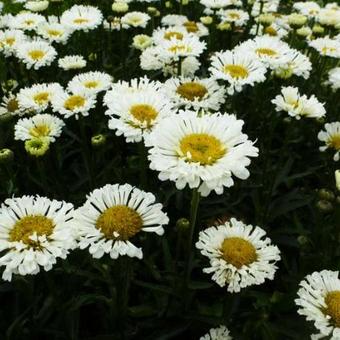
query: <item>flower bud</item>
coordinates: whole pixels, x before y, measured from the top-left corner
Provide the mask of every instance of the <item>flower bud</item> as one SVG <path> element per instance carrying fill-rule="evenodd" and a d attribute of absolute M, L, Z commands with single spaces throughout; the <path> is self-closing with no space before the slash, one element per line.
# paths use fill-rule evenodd
<path fill-rule="evenodd" d="M 45 155 L 45 154 L 49 149 L 49 141 L 45 138 L 35 138 L 25 141 L 25 148 L 28 154 L 32 156 L 39 157 Z"/>
<path fill-rule="evenodd" d="M 14 155 L 13 151 L 7 148 L 2 148 L 4 149 L 0 149 L 0 162 L 1 164 L 5 164 L 11 162 L 13 160 L 14 156 Z"/>
<path fill-rule="evenodd" d="M 223 31 L 227 31 L 231 30 L 231 24 L 227 22 L 222 22 L 217 25 L 217 29 Z"/>
<path fill-rule="evenodd" d="M 259 23 L 268 25 L 272 24 L 275 20 L 275 16 L 271 13 L 266 13 L 259 15 L 258 19 L 257 19 Z"/>
<path fill-rule="evenodd" d="M 33 12 L 39 12 L 43 11 L 47 9 L 49 5 L 49 1 L 45 0 L 43 1 L 27 1 L 24 6 L 27 9 Z"/>
<path fill-rule="evenodd" d="M 307 244 L 308 244 L 309 240 L 306 236 L 302 235 L 301 235 L 297 237 L 297 242 L 302 246 L 303 246 Z"/>
<path fill-rule="evenodd" d="M 324 29 L 321 25 L 315 24 L 317 25 L 314 25 L 312 29 L 313 33 L 317 35 L 321 35 L 323 34 L 325 30 Z"/>
<path fill-rule="evenodd" d="M 316 203 L 316 205 L 317 209 L 322 212 L 324 213 L 328 213 L 332 211 L 333 209 L 333 204 L 330 202 L 325 200 L 321 200 Z"/>
<path fill-rule="evenodd" d="M 293 13 L 288 16 L 288 23 L 290 26 L 297 27 L 303 26 L 307 21 L 307 17 L 301 14 L 295 13 Z"/>
<path fill-rule="evenodd" d="M 297 35 L 304 37 L 310 36 L 312 33 L 312 32 L 311 28 L 307 26 L 304 26 L 296 30 Z"/>
<path fill-rule="evenodd" d="M 185 218 L 181 218 L 177 220 L 176 225 L 176 229 L 179 231 L 184 231 L 189 230 L 190 224 L 189 220 Z"/>
<path fill-rule="evenodd" d="M 106 136 L 102 134 L 100 134 L 93 136 L 91 139 L 91 143 L 93 147 L 99 147 L 105 144 L 106 142 Z"/>
<path fill-rule="evenodd" d="M 200 18 L 201 23 L 205 24 L 203 25 L 208 25 L 212 24 L 213 20 L 214 19 L 210 16 L 204 16 Z"/>
<path fill-rule="evenodd" d="M 118 13 L 126 13 L 129 9 L 129 7 L 127 3 L 123 2 L 114 2 L 112 5 L 112 11 Z"/>
<path fill-rule="evenodd" d="M 328 201 L 333 201 L 335 198 L 335 196 L 333 192 L 327 189 L 323 188 L 318 191 L 318 195 L 320 199 Z"/>
<path fill-rule="evenodd" d="M 133 47 L 139 50 L 143 50 L 152 45 L 152 38 L 149 36 L 144 34 L 140 34 L 133 37 Z"/>
<path fill-rule="evenodd" d="M 157 8 L 153 7 L 148 7 L 147 10 L 148 14 L 152 15 L 150 16 L 154 16 L 156 17 L 160 16 L 160 13 Z"/>

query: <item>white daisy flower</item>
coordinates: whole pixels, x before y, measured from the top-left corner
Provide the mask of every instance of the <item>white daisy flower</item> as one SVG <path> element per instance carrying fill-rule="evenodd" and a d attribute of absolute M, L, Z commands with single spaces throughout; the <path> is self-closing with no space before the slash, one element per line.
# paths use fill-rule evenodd
<path fill-rule="evenodd" d="M 65 124 L 61 119 L 53 115 L 47 114 L 38 114 L 32 117 L 19 119 L 14 128 L 15 136 L 15 140 L 20 140 L 24 141 L 36 138 L 43 138 L 51 142 L 55 142 L 56 138 L 60 136 L 63 128 Z"/>
<path fill-rule="evenodd" d="M 63 13 L 60 19 L 60 23 L 65 26 L 72 30 L 81 30 L 86 32 L 94 29 L 98 27 L 102 23 L 103 17 L 101 11 L 97 8 L 92 6 L 78 5 L 74 5 L 69 9 L 64 12 Z"/>
<path fill-rule="evenodd" d="M 324 9 L 321 9 L 317 16 L 317 21 L 322 25 L 328 26 L 332 26 L 334 27 L 340 24 L 340 10 L 338 9 L 322 8 Z"/>
<path fill-rule="evenodd" d="M 15 29 L 11 29 L 11 30 L 0 31 L 0 51 L 3 52 L 6 57 L 8 57 L 15 54 L 17 46 L 19 45 L 26 40 L 26 37 L 24 33 L 20 30 Z"/>
<path fill-rule="evenodd" d="M 30 87 L 22 88 L 17 95 L 18 104 L 21 109 L 28 111 L 40 113 L 46 110 L 51 102 L 52 98 L 59 92 L 63 91 L 62 87 L 57 83 L 44 83 L 40 84 L 35 84 Z"/>
<path fill-rule="evenodd" d="M 88 247 L 90 252 L 94 258 L 101 258 L 105 253 L 110 254 L 111 258 L 116 259 L 120 256 L 136 257 L 140 259 L 144 256 L 142 249 L 134 245 L 135 238 L 141 231 L 146 232 L 153 232 L 159 235 L 163 235 L 164 231 L 163 226 L 167 224 L 169 220 L 166 214 L 162 210 L 162 204 L 155 202 L 155 196 L 151 193 L 145 192 L 128 184 L 121 185 L 117 184 L 113 185 L 109 184 L 99 189 L 96 189 L 87 196 L 87 200 L 84 205 L 75 211 L 75 226 L 78 234 L 79 246 L 82 250 Z"/>
<path fill-rule="evenodd" d="M 73 116 L 77 119 L 81 116 L 88 116 L 91 109 L 95 107 L 96 103 L 96 97 L 93 95 L 87 94 L 83 92 L 77 92 L 69 93 L 65 91 L 60 91 L 53 97 L 51 102 L 53 111 L 62 115 L 66 118 L 69 118 Z"/>
<path fill-rule="evenodd" d="M 232 337 L 230 336 L 230 332 L 227 328 L 226 326 L 222 325 L 216 328 L 211 328 L 207 334 L 199 338 L 201 339 L 198 340 L 232 340 Z"/>
<path fill-rule="evenodd" d="M 311 336 L 314 339 L 326 338 L 330 340 L 336 340 L 340 339 L 340 287 L 339 272 L 337 271 L 324 270 L 320 272 L 315 272 L 305 277 L 305 279 L 300 282 L 300 288 L 298 292 L 299 298 L 294 301 L 299 308 L 297 312 L 301 315 L 305 316 L 307 321 L 313 321 L 315 327 L 320 333 Z"/>
<path fill-rule="evenodd" d="M 181 71 L 180 75 L 183 77 L 194 77 L 195 73 L 200 69 L 201 64 L 197 58 L 189 56 L 189 57 L 184 58 L 182 61 L 181 67 Z M 172 63 L 168 64 L 164 64 L 162 68 L 163 75 L 166 77 L 169 76 L 175 77 L 178 73 L 178 67 L 175 63 Z"/>
<path fill-rule="evenodd" d="M 170 14 L 163 16 L 161 20 L 161 24 L 164 26 L 180 26 L 184 24 L 185 22 L 189 21 L 187 17 L 183 15 L 173 14 Z"/>
<path fill-rule="evenodd" d="M 241 4 L 242 6 L 242 2 L 239 0 L 200 0 L 200 3 L 208 9 L 215 10 L 223 8 L 232 5 L 237 6 Z M 210 15 L 210 12 L 209 13 Z"/>
<path fill-rule="evenodd" d="M 116 130 L 116 136 L 124 135 L 127 142 L 139 142 L 149 134 L 161 120 L 173 114 L 173 107 L 169 100 L 159 91 L 149 91 L 142 93 L 138 92 L 132 93 L 128 93 L 116 100 L 109 103 L 109 109 L 104 113 L 110 116 L 109 124 L 108 125 L 110 129 Z"/>
<path fill-rule="evenodd" d="M 265 36 L 261 36 L 245 41 L 235 48 L 235 52 L 244 54 L 251 53 L 266 66 L 274 69 L 278 67 L 287 63 L 287 57 L 291 51 L 288 44 L 275 37 Z"/>
<path fill-rule="evenodd" d="M 278 248 L 271 244 L 271 240 L 266 236 L 266 232 L 258 226 L 246 225 L 242 222 L 231 217 L 230 221 L 220 226 L 207 228 L 199 233 L 199 239 L 196 245 L 203 255 L 209 258 L 210 262 L 210 267 L 202 269 L 206 273 L 213 273 L 212 279 L 221 287 L 227 286 L 227 291 L 233 293 L 238 292 L 243 288 L 254 285 L 259 285 L 264 283 L 266 279 L 273 280 L 277 269 L 276 262 L 280 260 L 280 252 Z"/>
<path fill-rule="evenodd" d="M 59 43 L 66 44 L 68 40 L 72 33 L 72 30 L 57 22 L 45 22 L 41 24 L 40 24 L 37 29 L 36 31 L 38 35 L 39 35 L 50 42 L 50 43 L 54 42 Z"/>
<path fill-rule="evenodd" d="M 298 120 L 302 118 L 302 117 L 319 119 L 325 116 L 326 112 L 324 104 L 320 103 L 314 95 L 309 98 L 305 95 L 300 96 L 298 88 L 292 87 L 281 87 L 281 94 L 275 97 L 271 102 L 276 105 L 276 111 L 286 111 L 290 116 L 295 118 Z"/>
<path fill-rule="evenodd" d="M 44 66 L 49 66 L 53 61 L 57 55 L 56 51 L 50 44 L 45 41 L 41 40 L 35 40 L 27 42 L 23 42 L 17 45 L 16 52 L 17 57 L 25 64 L 28 69 L 33 68 L 37 70 L 38 69 Z"/>
<path fill-rule="evenodd" d="M 22 12 L 13 17 L 9 22 L 9 27 L 14 29 L 29 30 L 35 30 L 38 26 L 40 24 L 46 21 L 45 17 L 39 14 L 28 12 Z"/>
<path fill-rule="evenodd" d="M 191 21 L 187 20 L 181 24 L 186 30 L 187 33 L 190 33 L 198 37 L 201 37 L 209 35 L 209 31 L 206 26 L 199 22 Z"/>
<path fill-rule="evenodd" d="M 81 69 L 85 67 L 87 63 L 83 56 L 79 55 L 70 55 L 59 59 L 58 62 L 58 67 L 63 69 L 64 70 L 70 70 Z"/>
<path fill-rule="evenodd" d="M 31 1 L 26 1 L 25 5 L 24 3 L 24 8 L 33 12 L 39 12 L 43 11 L 47 9 L 49 5 L 49 1 L 45 0 L 40 1 L 38 0 L 35 0 Z"/>
<path fill-rule="evenodd" d="M 225 10 L 221 10 L 217 12 L 223 22 L 227 22 L 232 23 L 236 26 L 243 26 L 248 22 L 249 18 L 249 17 L 248 13 L 242 10 L 234 9 L 229 9 Z"/>
<path fill-rule="evenodd" d="M 209 110 L 217 111 L 225 101 L 225 96 L 226 92 L 225 88 L 219 85 L 214 79 L 210 78 L 201 79 L 197 78 L 185 78 L 171 78 L 163 84 L 164 91 L 177 108 L 183 107 L 181 108 L 189 109 L 211 111 Z"/>
<path fill-rule="evenodd" d="M 111 21 L 105 20 L 103 22 L 103 26 L 105 30 L 112 31 L 114 30 L 119 31 L 121 30 L 121 18 L 119 17 L 113 17 Z"/>
<path fill-rule="evenodd" d="M 313 47 L 315 49 L 323 56 L 327 56 L 335 58 L 340 58 L 340 41 L 326 37 L 322 37 L 324 38 L 318 38 L 314 40 L 308 41 L 309 46 Z"/>
<path fill-rule="evenodd" d="M 335 152 L 334 158 L 333 156 L 334 161 L 339 161 L 340 157 L 340 122 L 335 122 L 331 123 L 326 123 L 324 127 L 326 131 L 320 131 L 318 135 L 318 139 L 326 144 L 318 149 L 323 152 L 327 149 L 334 149 L 336 153 Z"/>
<path fill-rule="evenodd" d="M 248 53 L 228 51 L 218 52 L 211 58 L 211 65 L 209 70 L 214 78 L 226 80 L 229 82 L 229 86 L 227 90 L 231 96 L 235 91 L 240 92 L 245 85 L 249 85 L 254 86 L 255 83 L 265 81 L 266 77 L 265 76 L 266 70 L 265 66 L 252 55 Z"/>
<path fill-rule="evenodd" d="M 152 147 L 149 151 L 150 168 L 160 172 L 158 179 L 175 181 L 177 189 L 181 190 L 188 184 L 190 188 L 198 188 L 202 196 L 208 196 L 213 189 L 218 194 L 222 194 L 225 187 L 231 187 L 234 183 L 232 175 L 242 179 L 248 178 L 250 174 L 246 168 L 250 163 L 249 157 L 258 157 L 258 150 L 242 131 L 243 121 L 237 120 L 234 115 L 222 114 L 218 113 L 209 115 L 198 116 L 195 111 L 180 111 L 180 113 L 164 119 L 157 125 L 145 141 L 147 146 Z"/>
<path fill-rule="evenodd" d="M 172 38 L 169 40 L 164 40 L 158 45 L 159 49 L 159 58 L 166 63 L 170 63 L 172 61 L 177 61 L 182 58 L 190 56 L 194 56 L 198 57 L 204 51 L 206 47 L 206 43 L 201 41 L 195 36 L 191 35 L 187 35 L 181 40 L 177 40 L 176 38 Z"/>
<path fill-rule="evenodd" d="M 6 199 L 0 208 L 0 249 L 1 253 L 0 262 L 0 266 L 6 266 L 2 276 L 4 280 L 11 281 L 12 274 L 27 275 L 33 275 L 38 273 L 42 267 L 46 271 L 50 270 L 56 262 L 57 258 L 66 258 L 69 250 L 73 248 L 75 243 L 70 223 L 72 219 L 73 211 L 73 205 L 62 201 L 51 200 L 45 197 L 33 196 L 25 196 L 18 198 Z"/>
<path fill-rule="evenodd" d="M 135 28 L 138 27 L 145 28 L 151 18 L 148 14 L 141 12 L 137 11 L 133 11 L 125 14 L 121 19 L 121 21 L 122 27 L 126 29 L 131 27 Z"/>
<path fill-rule="evenodd" d="M 94 72 L 89 72 L 77 75 L 71 79 L 71 80 L 68 84 L 67 89 L 71 92 L 76 92 L 80 91 L 89 94 L 96 94 L 102 91 L 109 89 L 112 84 L 112 77 L 104 72 L 92 71 Z"/>
<path fill-rule="evenodd" d="M 107 91 L 103 99 L 105 105 L 109 107 L 120 99 L 127 94 L 131 94 L 140 93 L 146 95 L 151 91 L 150 93 L 160 91 L 162 84 L 158 81 L 152 81 L 145 76 L 140 78 L 134 78 L 129 81 L 120 80 L 112 85 L 111 90 Z"/>
<path fill-rule="evenodd" d="M 17 98 L 17 96 L 11 93 L 9 93 L 9 94 L 3 97 L 0 106 L 0 116 L 2 115 L 9 114 L 13 116 L 20 116 L 24 114 L 25 113 L 20 107 Z"/>
<path fill-rule="evenodd" d="M 334 91 L 340 89 L 340 67 L 336 67 L 336 68 L 331 69 L 328 74 L 328 82 Z"/>
<path fill-rule="evenodd" d="M 305 2 L 297 2 L 293 4 L 293 8 L 300 12 L 302 14 L 310 18 L 314 18 L 317 16 L 321 9 L 319 5 L 316 2 L 312 1 L 307 1 Z"/>
<path fill-rule="evenodd" d="M 153 31 L 152 38 L 155 44 L 159 44 L 161 41 L 166 40 L 170 40 L 174 38 L 178 40 L 182 40 L 184 37 L 188 35 L 188 34 L 185 27 L 179 26 L 169 26 L 171 27 L 162 28 L 158 28 Z"/>

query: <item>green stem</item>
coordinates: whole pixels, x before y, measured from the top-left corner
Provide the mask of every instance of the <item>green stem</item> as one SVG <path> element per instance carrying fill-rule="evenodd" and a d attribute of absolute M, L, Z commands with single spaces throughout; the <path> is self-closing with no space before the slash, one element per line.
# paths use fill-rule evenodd
<path fill-rule="evenodd" d="M 140 142 L 138 146 L 139 150 L 139 169 L 140 181 L 139 179 L 140 186 L 143 190 L 144 189 L 147 187 L 147 150 L 144 144 L 144 142 Z"/>
<path fill-rule="evenodd" d="M 188 258 L 186 266 L 185 275 L 185 286 L 188 291 L 189 286 L 192 268 L 192 263 L 194 259 L 193 242 L 197 217 L 198 210 L 200 201 L 200 194 L 197 187 L 192 190 L 192 194 L 190 210 L 190 225 L 188 243 L 187 245 L 189 254 L 188 253 Z M 186 305 L 185 307 L 187 310 L 188 306 L 188 301 L 189 293 L 188 295 L 186 291 Z"/>

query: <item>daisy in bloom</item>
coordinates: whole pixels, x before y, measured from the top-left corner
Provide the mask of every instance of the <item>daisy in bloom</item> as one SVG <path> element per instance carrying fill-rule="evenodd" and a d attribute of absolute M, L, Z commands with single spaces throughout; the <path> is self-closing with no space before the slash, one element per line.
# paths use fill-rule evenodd
<path fill-rule="evenodd" d="M 150 133 L 161 120 L 173 113 L 172 105 L 169 100 L 158 91 L 150 91 L 143 93 L 133 93 L 127 94 L 115 101 L 109 103 L 109 109 L 104 113 L 110 116 L 109 124 L 109 128 L 115 130 L 117 136 L 124 135 L 127 142 L 139 142 Z"/>
<path fill-rule="evenodd" d="M 58 66 L 64 70 L 73 70 L 85 68 L 87 63 L 83 56 L 79 55 L 69 55 L 71 56 L 66 56 L 58 60 Z"/>
<path fill-rule="evenodd" d="M 338 26 L 336 25 L 340 24 L 340 10 L 336 9 L 324 8 L 322 9 L 321 9 L 317 16 L 317 20 L 321 25 L 332 26 Z"/>
<path fill-rule="evenodd" d="M 99 26 L 102 22 L 103 16 L 101 12 L 98 8 L 91 6 L 78 5 L 74 5 L 63 13 L 60 19 L 60 23 L 65 26 L 72 30 L 81 30 L 86 32 L 94 29 Z"/>
<path fill-rule="evenodd" d="M 38 114 L 32 117 L 19 119 L 14 128 L 15 134 L 15 139 L 25 141 L 34 138 L 43 138 L 51 142 L 55 142 L 56 138 L 60 136 L 63 128 L 65 124 L 61 119 L 53 115 L 47 114 Z"/>
<path fill-rule="evenodd" d="M 10 22 L 10 28 L 16 29 L 27 30 L 35 30 L 38 26 L 40 24 L 46 21 L 45 17 L 39 14 L 28 12 L 22 12 L 13 17 L 11 21 Z"/>
<path fill-rule="evenodd" d="M 314 95 L 309 98 L 305 95 L 300 96 L 298 88 L 292 87 L 282 87 L 280 95 L 276 96 L 276 98 L 272 100 L 272 103 L 276 105 L 276 111 L 285 111 L 290 115 L 288 116 L 295 117 L 298 121 L 301 117 L 312 118 L 316 118 L 316 119 L 324 117 L 326 113 L 324 106 L 324 104 L 320 103 Z"/>
<path fill-rule="evenodd" d="M 0 116 L 2 115 L 9 114 L 13 116 L 20 116 L 24 114 L 24 112 L 20 107 L 17 98 L 17 96 L 11 93 L 9 93 L 9 94 L 3 97 L 0 106 Z"/>
<path fill-rule="evenodd" d="M 336 68 L 331 69 L 328 74 L 328 82 L 331 86 L 334 91 L 339 89 L 340 87 L 340 67 L 336 67 Z"/>
<path fill-rule="evenodd" d="M 110 254 L 111 258 L 116 259 L 120 256 L 136 257 L 142 260 L 143 254 L 143 250 L 134 244 L 137 235 L 141 232 L 151 232 L 162 236 L 164 232 L 163 226 L 168 224 L 169 220 L 167 216 L 162 210 L 162 204 L 155 202 L 155 196 L 151 193 L 145 192 L 128 184 L 121 185 L 117 184 L 113 185 L 109 184 L 99 189 L 96 189 L 87 196 L 87 200 L 84 205 L 75 211 L 75 227 L 77 231 L 79 243 L 79 247 L 83 249 L 88 247 L 90 252 L 94 258 L 101 258 L 105 253 Z"/>
<path fill-rule="evenodd" d="M 53 61 L 57 55 L 56 51 L 50 44 L 45 41 L 41 40 L 32 40 L 34 41 L 23 42 L 17 45 L 16 52 L 17 57 L 23 62 L 25 63 L 28 69 L 33 68 L 37 70 L 38 69 L 44 66 L 49 66 Z"/>
<path fill-rule="evenodd" d="M 46 110 L 51 102 L 52 98 L 57 93 L 63 91 L 62 87 L 57 83 L 44 83 L 42 84 L 35 84 L 30 87 L 25 88 L 21 89 L 17 95 L 18 104 L 21 109 L 33 112 L 39 113 Z"/>
<path fill-rule="evenodd" d="M 67 88 L 70 92 L 74 92 L 81 91 L 88 94 L 96 94 L 102 91 L 106 90 L 111 86 L 112 82 L 112 77 L 106 73 L 94 71 L 95 72 L 89 72 L 77 75 L 69 82 Z"/>
<path fill-rule="evenodd" d="M 302 14 L 310 18 L 314 18 L 317 16 L 321 9 L 319 5 L 316 2 L 312 1 L 307 1 L 305 2 L 297 2 L 293 4 L 293 8 L 300 12 Z"/>
<path fill-rule="evenodd" d="M 159 49 L 159 58 L 164 61 L 167 62 L 173 61 L 177 61 L 181 58 L 190 56 L 194 56 L 198 57 L 204 51 L 206 47 L 206 43 L 199 40 L 200 39 L 193 35 L 188 35 L 179 40 L 174 37 L 169 40 L 164 40 L 158 45 Z"/>
<path fill-rule="evenodd" d="M 33 0 L 31 1 L 27 1 L 24 5 L 25 9 L 29 10 L 33 12 L 39 12 L 43 11 L 47 9 L 49 5 L 49 1 L 45 0 L 41 1 Z"/>
<path fill-rule="evenodd" d="M 324 127 L 326 131 L 320 131 L 318 135 L 318 139 L 326 144 L 325 145 L 325 146 L 320 147 L 320 151 L 324 151 L 327 149 L 334 149 L 336 152 L 333 158 L 335 162 L 336 161 L 339 161 L 340 157 L 340 122 L 335 122 L 331 123 L 326 123 Z"/>
<path fill-rule="evenodd" d="M 11 55 L 15 54 L 16 49 L 17 45 L 21 45 L 20 44 L 25 41 L 26 37 L 24 33 L 20 30 L 13 29 L 11 30 L 0 31 L 0 51 L 7 57 L 11 56 Z"/>
<path fill-rule="evenodd" d="M 229 84 L 227 91 L 231 96 L 235 91 L 240 92 L 245 85 L 249 85 L 254 86 L 255 83 L 265 81 L 266 77 L 265 78 L 266 69 L 262 62 L 258 61 L 252 54 L 240 52 L 225 51 L 223 52 L 217 52 L 211 59 L 211 65 L 209 70 L 214 78 L 219 79 L 227 80 Z"/>
<path fill-rule="evenodd" d="M 315 49 L 323 56 L 327 56 L 336 58 L 340 58 L 340 41 L 335 40 L 328 37 L 324 37 L 322 38 L 318 38 L 314 40 L 308 41 L 309 46 L 313 47 Z"/>
<path fill-rule="evenodd" d="M 234 9 L 229 9 L 225 10 L 219 10 L 218 14 L 223 22 L 227 22 L 232 23 L 236 26 L 243 26 L 248 22 L 249 18 L 249 17 L 248 13 L 242 10 Z"/>
<path fill-rule="evenodd" d="M 232 175 L 244 180 L 249 177 L 249 172 L 246 168 L 250 163 L 249 157 L 258 157 L 258 150 L 242 131 L 243 121 L 238 119 L 233 115 L 217 113 L 209 115 L 198 116 L 195 111 L 180 111 L 180 113 L 164 119 L 157 125 L 145 141 L 147 146 L 152 147 L 149 151 L 150 168 L 160 172 L 158 179 L 175 181 L 177 189 L 181 190 L 188 184 L 190 188 L 197 188 L 202 196 L 208 196 L 213 189 L 218 194 L 222 194 L 225 187 L 231 187 L 234 183 Z"/>
<path fill-rule="evenodd" d="M 305 55 L 298 51 L 294 49 L 290 49 L 289 53 L 285 55 L 285 62 L 277 64 L 274 70 L 274 74 L 279 77 L 284 79 L 294 75 L 308 79 L 312 70 L 312 64 L 309 58 Z"/>
<path fill-rule="evenodd" d="M 253 53 L 254 57 L 255 58 L 264 63 L 264 65 L 273 69 L 279 66 L 287 64 L 287 55 L 291 52 L 288 44 L 275 37 L 266 36 L 266 35 L 264 36 L 259 36 L 252 40 L 248 40 L 244 42 L 235 48 L 235 52 L 244 53 Z"/>
<path fill-rule="evenodd" d="M 200 0 L 200 2 L 204 7 L 205 5 L 206 9 L 204 12 L 207 14 L 213 14 L 214 12 L 215 11 L 222 8 L 233 5 L 235 6 L 242 5 L 242 2 L 239 0 Z"/>
<path fill-rule="evenodd" d="M 326 338 L 332 340 L 336 340 L 340 338 L 340 285 L 339 272 L 337 271 L 324 270 L 320 272 L 315 272 L 305 277 L 305 279 L 300 282 L 300 288 L 298 291 L 298 298 L 294 301 L 299 308 L 298 313 L 306 317 L 307 321 L 313 321 L 315 327 L 319 332 L 318 334 L 312 335 L 312 339 L 317 339 Z"/>
<path fill-rule="evenodd" d="M 151 37 L 147 35 L 143 34 L 138 34 L 133 37 L 133 41 L 132 46 L 136 49 L 141 50 L 141 51 L 151 46 L 153 42 Z"/>
<path fill-rule="evenodd" d="M 183 77 L 194 77 L 195 73 L 199 70 L 201 64 L 197 58 L 189 56 L 189 57 L 184 58 L 181 63 L 181 71 L 180 75 Z M 169 76 L 173 76 L 173 77 L 178 75 L 178 65 L 174 63 L 165 63 L 162 68 L 163 74 L 165 77 Z"/>
<path fill-rule="evenodd" d="M 220 325 L 222 326 L 220 326 L 216 328 L 211 328 L 207 334 L 199 338 L 201 339 L 198 340 L 232 340 L 232 338 L 230 335 L 230 333 L 226 326 Z"/>
<path fill-rule="evenodd" d="M 153 40 L 155 44 L 159 44 L 161 41 L 166 40 L 170 40 L 174 38 L 178 40 L 182 40 L 182 39 L 189 34 L 187 32 L 184 26 L 171 26 L 170 27 L 162 28 L 155 29 L 152 35 Z"/>
<path fill-rule="evenodd" d="M 209 258 L 211 266 L 202 270 L 206 273 L 213 273 L 212 279 L 221 287 L 228 286 L 227 290 L 232 293 L 238 292 L 243 288 L 254 285 L 260 285 L 267 279 L 272 280 L 277 269 L 276 262 L 280 260 L 280 252 L 278 248 L 271 244 L 271 240 L 266 236 L 266 232 L 258 226 L 246 225 L 242 222 L 231 217 L 230 221 L 220 226 L 207 228 L 199 233 L 199 239 L 195 246 L 201 251 L 201 254 Z"/>
<path fill-rule="evenodd" d="M 47 40 L 51 43 L 54 42 L 59 43 L 66 44 L 68 40 L 71 35 L 72 31 L 68 28 L 61 24 L 57 22 L 51 21 L 53 22 L 45 22 L 39 25 L 36 31 L 38 35 Z"/>
<path fill-rule="evenodd" d="M 202 109 L 207 111 L 212 110 L 217 111 L 225 101 L 225 95 L 226 91 L 224 87 L 220 86 L 214 79 L 210 78 L 201 79 L 197 78 L 185 78 L 171 78 L 164 83 L 164 91 L 177 108 L 183 107 L 187 109 L 193 108 L 194 110 L 198 110 Z"/>
<path fill-rule="evenodd" d="M 187 17 L 183 15 L 173 14 L 170 14 L 163 16 L 161 20 L 161 24 L 164 26 L 180 26 L 184 24 L 185 22 L 189 21 Z"/>
<path fill-rule="evenodd" d="M 29 275 L 33 275 L 38 273 L 41 267 L 46 271 L 50 270 L 56 262 L 57 258 L 66 258 L 69 250 L 73 248 L 75 244 L 74 238 L 70 224 L 73 213 L 73 205 L 62 201 L 51 200 L 45 197 L 33 196 L 25 196 L 18 198 L 6 199 L 0 208 L 0 248 L 1 254 L 0 261 L 0 265 L 5 267 L 2 277 L 4 280 L 11 281 L 12 274 Z"/>
<path fill-rule="evenodd" d="M 77 92 L 69 93 L 65 91 L 60 91 L 53 97 L 51 102 L 53 111 L 62 115 L 66 118 L 69 118 L 73 116 L 77 119 L 81 116 L 88 116 L 91 109 L 95 107 L 96 102 L 96 98 L 94 95 L 86 94 L 83 92 Z"/>
<path fill-rule="evenodd" d="M 134 12 L 129 12 L 122 17 L 121 20 L 122 27 L 127 29 L 128 28 L 132 27 L 134 28 L 139 27 L 144 28 L 146 27 L 149 20 L 151 19 L 149 15 L 145 13 L 136 11 L 132 11 Z"/>
<path fill-rule="evenodd" d="M 209 30 L 206 27 L 206 26 L 199 22 L 191 21 L 188 20 L 184 22 L 180 25 L 182 26 L 186 29 L 187 33 L 190 33 L 198 37 L 208 36 L 207 35 L 209 34 Z"/>

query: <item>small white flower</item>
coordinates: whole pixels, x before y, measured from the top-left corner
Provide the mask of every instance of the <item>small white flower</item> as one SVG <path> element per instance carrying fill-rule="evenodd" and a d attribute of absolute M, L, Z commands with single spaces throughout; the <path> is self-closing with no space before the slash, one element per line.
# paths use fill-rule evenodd
<path fill-rule="evenodd" d="M 145 192 L 128 184 L 120 185 L 116 184 L 112 185 L 109 184 L 99 189 L 96 189 L 87 196 L 87 200 L 84 205 L 75 211 L 75 228 L 77 231 L 80 249 L 89 248 L 89 251 L 94 258 L 101 258 L 105 253 L 110 254 L 111 258 L 116 259 L 120 256 L 136 257 L 140 260 L 143 256 L 143 252 L 141 248 L 135 245 L 136 236 L 141 232 L 151 232 L 162 236 L 164 232 L 163 226 L 167 224 L 169 220 L 166 214 L 162 210 L 162 204 L 155 202 L 155 196 L 151 193 Z"/>
<path fill-rule="evenodd" d="M 220 326 L 216 328 L 211 328 L 207 334 L 199 338 L 201 339 L 198 340 L 232 340 L 232 338 L 230 335 L 230 333 L 226 326 L 220 325 L 222 326 Z"/>
<path fill-rule="evenodd" d="M 123 28 L 128 28 L 132 27 L 134 28 L 138 27 L 145 28 L 149 20 L 151 19 L 149 15 L 145 13 L 136 11 L 132 11 L 134 12 L 129 12 L 122 17 L 121 19 L 121 23 Z"/>
<path fill-rule="evenodd" d="M 320 147 L 320 151 L 324 151 L 327 149 L 334 149 L 336 153 L 335 152 L 334 158 L 333 156 L 334 161 L 339 161 L 340 157 L 340 122 L 335 122 L 331 123 L 326 123 L 324 127 L 326 131 L 320 131 L 318 135 L 318 139 L 326 144 L 325 146 Z"/>
<path fill-rule="evenodd" d="M 230 221 L 217 227 L 211 227 L 204 230 L 199 233 L 199 239 L 196 245 L 203 255 L 209 258 L 210 263 L 210 267 L 203 269 L 204 273 L 213 273 L 212 279 L 220 286 L 223 287 L 227 285 L 227 290 L 232 293 L 237 292 L 248 286 L 263 284 L 266 279 L 272 280 L 277 269 L 276 262 L 280 260 L 280 252 L 278 248 L 271 244 L 271 240 L 266 236 L 266 232 L 258 226 L 246 225 L 242 222 L 231 217 Z"/>
<path fill-rule="evenodd" d="M 315 49 L 323 56 L 327 56 L 335 58 L 340 58 L 340 41 L 328 37 L 324 37 L 322 38 L 318 38 L 314 40 L 309 41 L 308 44 Z"/>
<path fill-rule="evenodd" d="M 85 67 L 87 63 L 83 56 L 79 55 L 70 55 L 59 59 L 58 61 L 58 65 L 60 69 L 61 68 L 65 70 L 70 70 L 81 69 Z"/>

